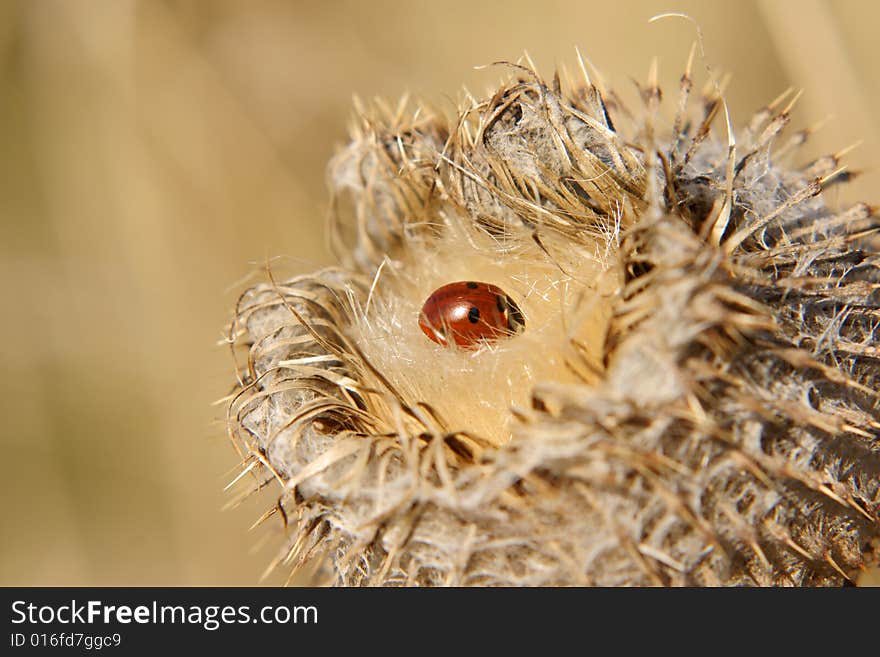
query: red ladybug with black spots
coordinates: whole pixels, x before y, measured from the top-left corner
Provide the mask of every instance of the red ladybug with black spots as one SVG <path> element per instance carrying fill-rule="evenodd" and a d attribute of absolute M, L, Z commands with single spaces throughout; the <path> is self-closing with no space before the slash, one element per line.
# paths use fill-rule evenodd
<path fill-rule="evenodd" d="M 487 342 L 492 342 L 512 336 L 522 331 L 525 324 L 522 312 L 513 300 L 497 286 L 483 282 L 463 281 L 446 284 L 434 291 L 424 303 L 419 319 L 419 326 L 428 338 L 441 345 L 472 350 Z"/>

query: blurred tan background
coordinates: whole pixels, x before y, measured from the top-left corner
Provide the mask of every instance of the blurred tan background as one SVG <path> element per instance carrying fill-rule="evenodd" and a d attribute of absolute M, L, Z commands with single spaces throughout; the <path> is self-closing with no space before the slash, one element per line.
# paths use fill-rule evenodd
<path fill-rule="evenodd" d="M 270 256 L 285 273 L 304 272 L 332 261 L 323 243 L 326 162 L 345 137 L 352 95 L 398 97 L 407 90 L 450 110 L 463 84 L 480 96 L 504 71 L 473 67 L 528 52 L 548 77 L 556 63 L 574 64 L 576 44 L 619 89 L 645 78 L 651 56 L 658 54 L 666 96 L 671 99 L 695 33 L 692 24 L 674 18 L 648 25 L 650 16 L 672 9 L 687 12 L 701 24 L 708 65 L 734 74 L 727 95 L 735 123 L 791 85 L 805 88 L 794 123 L 801 127 L 833 114 L 809 152 L 828 152 L 865 140 L 849 161 L 865 172 L 841 198 L 877 201 L 879 76 L 875 42 L 880 4 L 859 1 L 631 2 L 533 0 L 414 2 L 326 2 L 151 0 L 1 0 L 0 5 L 0 217 L 0 292 L 2 296 L 2 441 L 0 585 L 242 585 L 255 583 L 279 544 L 276 522 L 252 533 L 246 529 L 271 500 L 266 496 L 223 511 L 231 496 L 222 492 L 238 459 L 223 433 L 222 408 L 209 405 L 229 391 L 234 378 L 228 351 L 216 344 L 244 278 Z M 264 581 L 281 584 L 283 572 Z"/>

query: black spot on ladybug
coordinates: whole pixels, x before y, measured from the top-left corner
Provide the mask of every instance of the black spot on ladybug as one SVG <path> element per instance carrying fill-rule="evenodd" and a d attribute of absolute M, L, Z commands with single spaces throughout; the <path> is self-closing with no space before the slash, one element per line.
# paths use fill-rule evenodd
<path fill-rule="evenodd" d="M 467 282 L 466 284 L 467 288 L 472 289 L 476 289 L 478 288 L 478 284 L 475 282 Z"/>
<path fill-rule="evenodd" d="M 468 313 L 468 318 L 469 322 L 474 324 L 478 322 L 480 317 L 480 311 L 476 306 L 472 306 Z"/>

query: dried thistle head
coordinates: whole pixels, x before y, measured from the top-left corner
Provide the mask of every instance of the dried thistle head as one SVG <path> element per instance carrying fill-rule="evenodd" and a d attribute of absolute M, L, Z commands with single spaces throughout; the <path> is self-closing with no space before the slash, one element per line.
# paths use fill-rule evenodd
<path fill-rule="evenodd" d="M 809 131 L 781 141 L 791 108 L 784 96 L 760 110 L 741 131 L 710 129 L 727 112 L 717 85 L 710 84 L 695 102 L 691 97 L 691 53 L 670 126 L 662 126 L 659 88 L 650 79 L 633 111 L 583 67 L 583 80 L 542 80 L 533 69 L 512 65 L 513 77 L 486 100 L 470 100 L 452 120 L 423 107 L 361 108 L 351 141 L 329 167 L 334 209 L 333 236 L 342 266 L 286 281 L 270 280 L 245 292 L 236 307 L 229 338 L 239 359 L 239 389 L 228 409 L 228 432 L 260 484 L 276 479 L 283 492 L 266 516 L 281 515 L 290 538 L 278 561 L 297 567 L 322 556 L 326 575 L 337 584 L 498 585 L 776 585 L 832 585 L 851 581 L 880 554 L 880 458 L 877 349 L 873 339 L 880 311 L 874 212 L 865 203 L 839 209 L 826 206 L 822 191 L 847 179 L 837 155 L 795 169 L 785 162 Z M 525 330 L 474 350 L 446 348 L 427 339 L 417 324 L 424 299 L 446 282 L 481 280 L 503 289 L 523 312 Z"/>

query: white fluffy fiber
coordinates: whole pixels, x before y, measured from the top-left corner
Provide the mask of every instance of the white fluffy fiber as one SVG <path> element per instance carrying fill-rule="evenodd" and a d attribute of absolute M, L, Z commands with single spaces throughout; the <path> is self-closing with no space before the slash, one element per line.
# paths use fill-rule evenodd
<path fill-rule="evenodd" d="M 466 431 L 481 436 L 496 445 L 509 441 L 513 416 L 510 408 L 529 409 L 533 387 L 542 380 L 569 383 L 597 380 L 595 372 L 585 368 L 573 342 L 594 361 L 593 368 L 601 367 L 602 350 L 611 310 L 611 297 L 620 289 L 621 273 L 607 253 L 616 249 L 614 234 L 601 241 L 567 250 L 563 244 L 547 245 L 557 252 L 555 263 L 527 235 L 509 240 L 516 245 L 502 250 L 492 238 L 452 213 L 445 216 L 443 238 L 427 241 L 413 240 L 401 258 L 388 259 L 376 275 L 372 293 L 360 309 L 361 316 L 354 326 L 354 338 L 368 360 L 387 377 L 408 405 L 428 399 L 444 431 Z M 527 329 L 519 335 L 485 344 L 476 351 L 444 347 L 429 340 L 419 328 L 418 319 L 423 303 L 434 290 L 448 283 L 469 280 L 494 284 L 511 296 L 524 314 Z"/>

